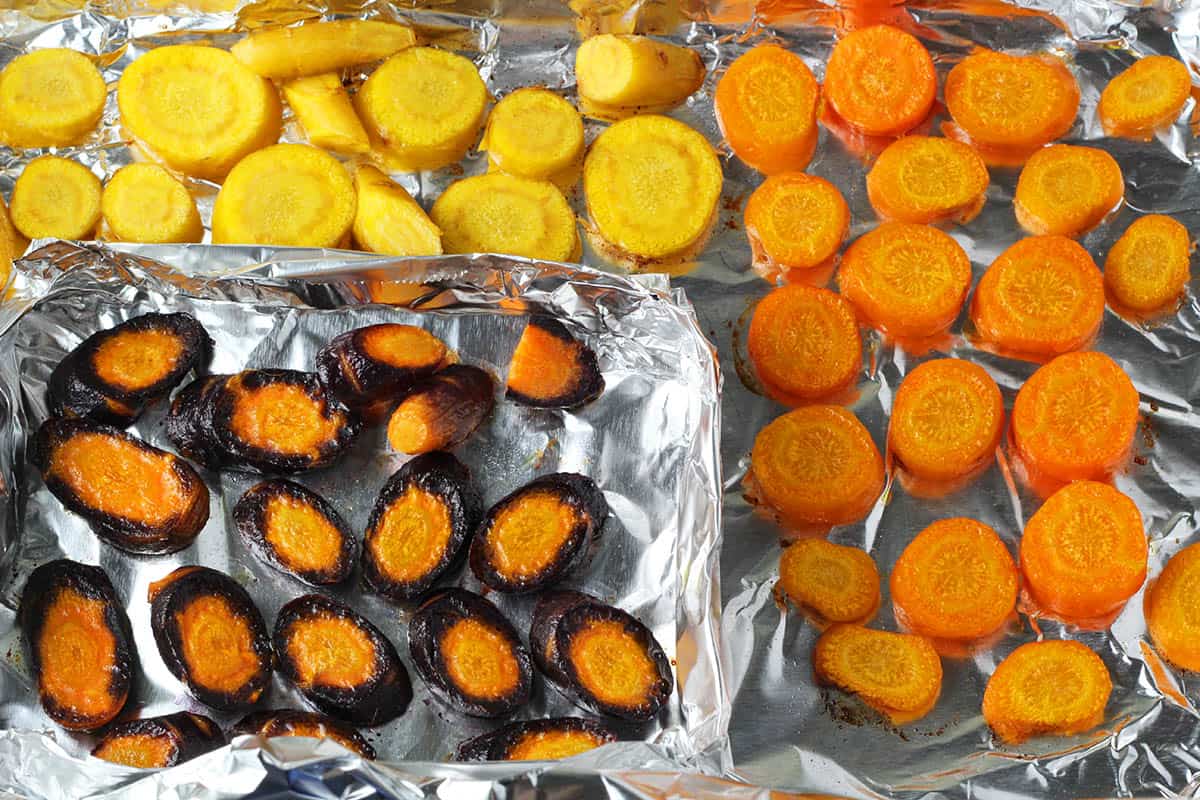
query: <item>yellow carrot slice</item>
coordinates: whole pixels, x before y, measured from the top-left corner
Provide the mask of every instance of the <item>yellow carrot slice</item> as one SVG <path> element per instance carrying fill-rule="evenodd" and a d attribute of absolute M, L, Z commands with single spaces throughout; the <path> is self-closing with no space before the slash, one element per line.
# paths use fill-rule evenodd
<path fill-rule="evenodd" d="M 444 248 L 449 253 L 493 252 L 553 261 L 569 261 L 576 258 L 579 248 L 575 217 L 561 192 L 552 183 L 494 173 L 463 179 L 451 185 L 436 201 L 431 212 L 432 221 L 442 230 Z"/>
<path fill-rule="evenodd" d="M 311 144 L 335 152 L 350 155 L 360 155 L 370 152 L 370 142 L 338 75 L 331 72 L 297 79 L 286 83 L 282 87 L 284 96 L 304 130 L 306 137 Z"/>
<path fill-rule="evenodd" d="M 22 55 L 10 62 L 0 74 L 0 140 L 12 147 L 45 147 L 78 144 L 97 126 L 102 113 L 106 95 L 105 83 L 95 64 L 81 53 L 66 48 L 51 48 Z"/>
<path fill-rule="evenodd" d="M 664 111 L 682 103 L 702 85 L 706 72 L 698 53 L 688 47 L 662 42 L 640 35 L 603 34 L 586 39 L 576 53 L 575 71 L 580 102 L 585 112 L 603 118 L 621 118 L 630 114 Z"/>
<path fill-rule="evenodd" d="M 432 222 L 421 207 L 403 187 L 389 179 L 375 167 L 364 165 L 357 169 L 354 179 L 357 196 L 357 208 L 353 225 L 354 239 L 360 248 L 372 252 L 403 256 L 438 255 L 443 253 L 440 229 Z"/>
<path fill-rule="evenodd" d="M 584 149 L 584 131 L 579 112 L 560 96 L 544 88 L 532 87 L 516 90 L 502 99 L 491 112 L 483 145 L 488 152 L 489 167 L 518 177 L 551 181 L 564 190 L 578 181 Z"/>
<path fill-rule="evenodd" d="M 251 33 L 232 47 L 232 55 L 260 76 L 285 80 L 340 70 L 346 67 L 378 61 L 414 45 L 416 40 L 413 30 L 405 25 L 375 20 L 340 20 L 307 24 L 297 27 L 268 29 Z"/>
<path fill-rule="evenodd" d="M 13 224 L 19 232 L 30 239 L 49 237 L 72 240 L 91 239 L 100 217 L 101 185 L 99 179 L 80 163 L 56 156 L 41 156 L 28 164 L 17 179 L 12 193 L 10 213 Z"/>
<path fill-rule="evenodd" d="M 199 242 L 203 236 L 203 227 L 193 198 L 185 186 L 162 167 L 151 164 L 140 163 L 126 166 L 113 175 L 104 188 L 101 200 L 102 214 L 112 235 L 119 241 L 162 243 Z"/>

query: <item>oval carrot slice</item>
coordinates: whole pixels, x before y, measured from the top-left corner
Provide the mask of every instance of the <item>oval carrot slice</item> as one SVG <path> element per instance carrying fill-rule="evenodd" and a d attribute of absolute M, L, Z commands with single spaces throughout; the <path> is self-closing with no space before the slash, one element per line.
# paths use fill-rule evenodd
<path fill-rule="evenodd" d="M 776 288 L 760 301 L 754 313 L 747 339 L 748 352 L 760 380 L 770 397 L 788 405 L 798 405 L 827 398 L 845 390 L 855 381 L 862 364 L 860 336 L 852 307 L 844 298 L 826 289 L 798 284 Z"/>
<path fill-rule="evenodd" d="M 821 90 L 811 71 L 800 57 L 776 45 L 758 45 L 733 62 L 717 84 L 714 97 L 714 107 L 719 128 L 735 154 L 748 165 L 765 174 L 804 170 L 813 156 L 818 137 L 817 116 Z"/>
<path fill-rule="evenodd" d="M 803 609 L 814 613 L 822 623 L 865 623 L 873 617 L 880 605 L 880 578 L 875 563 L 869 555 L 859 548 L 834 544 L 822 538 L 803 538 L 785 548 L 780 560 L 780 586 L 790 600 Z"/>
<path fill-rule="evenodd" d="M 1104 313 L 1103 277 L 1088 252 L 1073 240 L 1059 236 L 1034 236 L 1014 243 L 996 258 L 978 283 L 970 315 L 980 339 L 1001 349 L 1031 356 L 1051 356 L 1080 348 L 1093 338 L 1099 329 Z"/>
<path fill-rule="evenodd" d="M 869 325 L 899 336 L 916 337 L 934 336 L 948 329 L 957 317 L 969 291 L 972 274 L 970 260 L 961 246 L 947 234 L 929 226 L 899 222 L 887 222 L 861 236 L 844 253 L 838 275 L 839 289 Z"/>
<path fill-rule="evenodd" d="M 1028 465 L 1040 473 L 1060 481 L 1106 479 L 1124 460 L 1130 451 L 1138 421 L 1138 393 L 1129 378 L 1117 363 L 1101 352 L 1064 354 L 1038 369 L 1019 390 L 1012 410 L 1012 438 L 1017 455 Z"/>
<path fill-rule="evenodd" d="M 929 53 L 919 40 L 910 34 L 890 25 L 876 25 L 852 31 L 836 43 L 826 67 L 824 94 L 836 112 L 852 126 L 869 135 L 897 135 L 911 129 L 929 115 L 935 99 L 937 87 L 936 73 Z"/>
<path fill-rule="evenodd" d="M 810 269 L 824 265 L 834 258 L 849 229 L 850 211 L 839 190 L 827 180 L 800 172 L 777 174 L 766 179 L 748 198 L 744 215 L 745 227 L 756 264 L 765 269 Z"/>
<path fill-rule="evenodd" d="M 1179 116 L 1191 93 L 1192 85 L 1188 67 L 1177 59 L 1161 55 L 1152 55 L 1141 58 L 1110 81 L 1101 94 L 1097 110 L 1102 125 L 1107 135 L 1146 139 L 1156 130 L 1169 125 Z"/>
<path fill-rule="evenodd" d="M 1040 150 L 1031 156 L 1021 171 L 1013 201 L 1015 214 L 1019 224 L 1032 234 L 1077 236 L 1095 227 L 1122 202 L 1124 194 L 1123 176 L 1115 159 L 1105 151 L 1097 148 L 1068 145 L 1054 145 Z"/>
<path fill-rule="evenodd" d="M 1200 584 L 1200 542 L 1189 546 L 1175 554 L 1167 563 L 1158 579 L 1152 584 L 1146 595 L 1145 612 L 1147 627 L 1154 645 L 1165 659 L 1180 668 L 1192 671 L 1200 671 L 1200 593 L 1194 588 Z"/>
<path fill-rule="evenodd" d="M 1131 499 L 1108 484 L 1077 480 L 1051 495 L 1026 524 L 1020 547 L 1021 565 L 1027 588 L 1039 606 L 1057 616 L 1072 621 L 1096 620 L 1117 612 L 1145 581 L 1148 546 L 1140 512 Z"/>
<path fill-rule="evenodd" d="M 805 526 L 850 524 L 863 518 L 882 492 L 885 478 L 882 459 L 868 431 L 852 413 L 839 406 L 817 405 L 793 410 L 770 423 L 757 435 L 751 456 L 752 483 L 764 502 L 776 510 L 787 521 Z"/>
<path fill-rule="evenodd" d="M 1053 640 L 1026 643 L 1015 650 L 997 666 L 986 687 L 982 707 L 983 716 L 996 734 L 1004 741 L 1015 744 L 1037 735 L 1069 736 L 1089 730 L 1102 722 L 1112 687 L 1110 675 L 1103 661 L 1088 646 L 1076 641 Z"/>
<path fill-rule="evenodd" d="M 1004 407 L 999 387 L 983 368 L 966 360 L 946 358 L 923 363 L 910 372 L 901 383 L 894 400 L 888 434 L 889 447 L 903 468 L 922 478 L 935 481 L 948 481 L 968 475 L 990 462 L 1000 441 L 1004 419 Z"/>
<path fill-rule="evenodd" d="M 1116 301 L 1127 308 L 1142 312 L 1156 311 L 1170 305 L 1182 295 L 1190 278 L 1190 258 L 1193 245 L 1188 230 L 1173 218 L 1163 215 L 1147 215 L 1136 220 L 1128 227 L 1109 252 L 1104 267 L 1105 286 Z"/>
<path fill-rule="evenodd" d="M 867 176 L 868 199 L 881 219 L 917 223 L 931 223 L 944 220 L 965 223 L 977 216 L 984 204 L 990 178 L 985 162 L 971 145 L 950 139 L 914 135 L 898 139 L 883 150 Z"/>
<path fill-rule="evenodd" d="M 895 724 L 904 724 L 925 716 L 936 704 L 941 689 L 942 673 L 941 661 L 931 642 L 920 636 L 874 630 L 854 625 L 835 625 L 827 630 L 817 641 L 814 652 L 814 667 L 817 679 L 856 695 L 866 704 L 884 714 Z"/>

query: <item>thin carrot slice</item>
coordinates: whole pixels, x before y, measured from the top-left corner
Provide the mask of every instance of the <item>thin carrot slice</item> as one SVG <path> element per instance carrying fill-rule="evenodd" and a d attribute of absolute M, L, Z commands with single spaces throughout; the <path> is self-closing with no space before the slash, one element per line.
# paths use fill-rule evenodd
<path fill-rule="evenodd" d="M 751 195 L 745 207 L 745 226 L 756 263 L 765 269 L 809 269 L 825 265 L 835 256 L 849 229 L 850 213 L 846 202 L 836 187 L 825 179 L 797 172 L 779 174 L 768 178 Z"/>
<path fill-rule="evenodd" d="M 929 115 L 936 97 L 937 79 L 931 56 L 920 41 L 910 34 L 890 25 L 877 25 L 850 32 L 835 45 L 826 67 L 824 93 L 836 112 L 854 127 L 869 135 L 897 135 L 910 130 Z"/>
<path fill-rule="evenodd" d="M 183 184 L 161 166 L 145 163 L 134 163 L 121 168 L 109 180 L 101 195 L 101 210 L 106 225 L 115 238 L 122 241 L 163 243 L 184 242 L 200 242 L 203 236 L 203 226 L 194 199 Z"/>
<path fill-rule="evenodd" d="M 1105 151 L 1097 148 L 1068 145 L 1054 145 L 1040 150 L 1031 156 L 1021 171 L 1013 201 L 1017 222 L 1027 231 L 1040 235 L 1078 236 L 1092 229 L 1122 202 L 1124 194 L 1123 176 L 1115 159 Z"/>
<path fill-rule="evenodd" d="M 505 96 L 490 113 L 481 149 L 487 149 L 489 169 L 528 179 L 551 181 L 563 191 L 568 191 L 580 176 L 585 145 L 583 124 L 579 113 L 567 100 L 550 90 L 539 87 L 525 87 Z"/>
<path fill-rule="evenodd" d="M 816 614 L 821 622 L 864 624 L 873 617 L 880 605 L 880 579 L 875 563 L 869 555 L 859 548 L 834 544 L 822 538 L 803 538 L 786 548 L 780 560 L 780 585 L 789 599 L 802 608 Z"/>
<path fill-rule="evenodd" d="M 858 696 L 863 702 L 887 716 L 895 724 L 905 724 L 925 716 L 935 706 L 941 690 L 942 668 L 940 659 L 931 642 L 920 636 L 874 630 L 854 625 L 835 625 L 827 630 L 817 641 L 814 652 L 814 668 L 818 679 Z"/>
<path fill-rule="evenodd" d="M 1037 370 L 1025 383 L 1017 394 L 1012 413 L 1012 437 L 1017 455 L 1037 472 L 1060 481 L 1105 479 L 1124 461 L 1130 452 L 1138 421 L 1138 393 L 1127 375 L 1112 359 L 1102 353 L 1084 352 L 1060 356 Z"/>
<path fill-rule="evenodd" d="M 105 81 L 95 64 L 85 54 L 66 48 L 47 48 L 21 55 L 10 61 L 0 74 L 0 140 L 12 147 L 44 147 L 80 144 L 100 121 L 106 97 Z"/>
<path fill-rule="evenodd" d="M 1036 357 L 1050 356 L 1077 349 L 1087 344 L 1099 330 L 1104 311 L 1103 277 L 1088 252 L 1073 240 L 1059 236 L 1034 236 L 1015 242 L 995 259 L 978 284 L 971 312 L 972 320 L 981 341 L 1001 349 Z"/>
<path fill-rule="evenodd" d="M 1194 588 L 1200 585 L 1200 542 L 1189 546 L 1175 554 L 1167 563 L 1161 574 L 1148 591 L 1145 604 L 1145 616 L 1148 629 L 1154 645 L 1165 659 L 1176 666 L 1189 671 L 1200 671 L 1200 593 Z"/>
<path fill-rule="evenodd" d="M 1142 312 L 1151 312 L 1169 306 L 1182 295 L 1190 278 L 1190 257 L 1193 245 L 1187 228 L 1173 218 L 1163 215 L 1148 215 L 1138 219 L 1130 225 L 1110 250 L 1105 263 L 1104 278 L 1106 287 L 1117 302 L 1127 308 Z"/>
<path fill-rule="evenodd" d="M 887 222 L 858 238 L 843 255 L 838 277 L 839 290 L 853 305 L 868 324 L 897 336 L 916 337 L 934 336 L 948 329 L 959 314 L 970 287 L 972 272 L 970 261 L 962 247 L 946 233 L 929 226 L 899 222 Z"/>
<path fill-rule="evenodd" d="M 1001 437 L 1004 419 L 1003 400 L 998 386 L 982 367 L 964 360 L 947 358 L 927 362 L 918 366 L 905 377 L 896 393 L 888 434 L 888 443 L 895 457 L 905 469 L 922 478 L 935 481 L 948 481 L 969 475 L 992 460 Z"/>
<path fill-rule="evenodd" d="M 868 199 L 881 219 L 915 223 L 930 223 L 946 220 L 964 223 L 976 217 L 984 205 L 989 176 L 984 160 L 970 145 L 950 139 L 924 136 L 906 136 L 889 145 L 879 156 L 867 177 Z"/>
<path fill-rule="evenodd" d="M 1147 138 L 1160 128 L 1170 125 L 1179 115 L 1191 94 L 1192 86 L 1190 74 L 1186 65 L 1177 59 L 1161 55 L 1152 55 L 1141 58 L 1110 81 L 1101 94 L 1098 106 L 1098 116 L 1107 135 L 1135 138 Z"/>
<path fill-rule="evenodd" d="M 91 238 L 100 219 L 102 188 L 99 180 L 89 169 L 78 162 L 57 156 L 45 155 L 32 160 L 16 179 L 11 198 L 10 214 L 12 225 L 29 240 L 44 237 L 78 240 Z"/>
<path fill-rule="evenodd" d="M 1089 730 L 1102 722 L 1112 687 L 1110 675 L 1103 661 L 1088 646 L 1076 641 L 1053 640 L 1026 643 L 1015 650 L 997 666 L 986 687 L 982 707 L 984 718 L 998 736 L 1006 742 L 1015 744 L 1037 735 L 1069 736 Z"/>
<path fill-rule="evenodd" d="M 755 492 L 786 521 L 804 526 L 848 524 L 863 519 L 882 492 L 885 479 L 882 459 L 868 431 L 852 413 L 839 406 L 817 405 L 794 410 L 769 423 L 756 437 L 751 457 L 751 481 Z"/>
<path fill-rule="evenodd" d="M 812 157 L 818 138 L 817 115 L 821 90 L 811 71 L 800 57 L 776 45 L 758 45 L 734 61 L 717 84 L 714 103 L 718 125 L 733 151 L 746 164 L 765 174 L 804 170 Z"/>
<path fill-rule="evenodd" d="M 1040 607 L 1061 618 L 1073 621 L 1097 620 L 1117 612 L 1142 585 L 1146 576 L 1148 546 L 1140 512 L 1131 499 L 1108 484 L 1077 480 L 1051 495 L 1026 524 L 1020 547 L 1021 566 L 1027 589 Z"/>
<path fill-rule="evenodd" d="M 770 396 L 787 405 L 798 405 L 828 398 L 845 390 L 853 384 L 861 368 L 861 340 L 852 307 L 843 297 L 826 289 L 798 284 L 774 288 L 757 306 L 749 329 L 747 344 L 750 358 L 760 380 Z"/>

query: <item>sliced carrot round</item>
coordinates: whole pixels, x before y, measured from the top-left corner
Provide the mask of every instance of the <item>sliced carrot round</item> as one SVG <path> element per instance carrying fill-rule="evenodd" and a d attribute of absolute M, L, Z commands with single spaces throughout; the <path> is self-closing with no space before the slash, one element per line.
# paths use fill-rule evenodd
<path fill-rule="evenodd" d="M 1148 547 L 1140 512 L 1130 498 L 1107 484 L 1090 481 L 1076 481 L 1052 494 L 1026 524 L 1020 547 L 1021 566 L 1027 589 L 1040 607 L 1061 618 L 1076 621 L 1097 620 L 1118 611 L 1145 581 Z"/>
<path fill-rule="evenodd" d="M 796 405 L 828 398 L 853 385 L 861 367 L 861 340 L 853 309 L 844 298 L 826 289 L 797 284 L 776 288 L 758 303 L 750 326 L 747 341 L 749 356 L 764 387 L 773 398 L 788 405 Z"/>
<path fill-rule="evenodd" d="M 840 525 L 858 521 L 866 515 L 882 491 L 885 478 L 882 459 L 868 431 L 854 415 L 842 407 L 825 405 L 800 408 L 783 415 L 767 425 L 756 438 L 751 457 L 752 481 L 761 498 L 787 521 L 803 525 Z"/>
<path fill-rule="evenodd" d="M 1147 593 L 1145 605 L 1146 622 L 1152 641 L 1165 659 L 1180 668 L 1192 671 L 1200 671 L 1200 543 L 1187 546 L 1172 557 Z"/>
<path fill-rule="evenodd" d="M 982 708 L 984 718 L 999 737 L 1008 743 L 1018 743 L 1037 735 L 1069 736 L 1089 730 L 1102 722 L 1112 686 L 1108 670 L 1101 658 L 1084 644 L 1066 639 L 1025 643 L 1015 650 L 997 666 L 985 689 Z"/>
<path fill-rule="evenodd" d="M 875 563 L 869 555 L 859 548 L 835 544 L 821 538 L 803 538 L 785 548 L 780 560 L 780 585 L 789 599 L 802 608 L 814 612 L 822 622 L 839 623 L 865 623 L 873 617 L 880 605 L 880 578 Z"/>
<path fill-rule="evenodd" d="M 1107 289 L 1120 304 L 1136 311 L 1148 312 L 1158 310 L 1168 306 L 1182 295 L 1190 278 L 1190 258 L 1193 245 L 1188 230 L 1173 218 L 1163 215 L 1148 215 L 1138 219 L 1128 227 L 1109 252 L 1104 266 L 1104 278 Z"/>
<path fill-rule="evenodd" d="M 1088 252 L 1073 240 L 1059 236 L 1036 236 L 1023 239 L 1010 246 L 995 259 L 978 284 L 971 312 L 972 320 L 980 339 L 1001 349 L 1034 356 L 1050 356 L 1077 349 L 1087 344 L 1099 329 L 1104 313 L 1103 277 Z"/>
<path fill-rule="evenodd" d="M 956 319 L 969 291 L 972 274 L 970 260 L 961 246 L 947 234 L 929 226 L 899 222 L 886 222 L 857 239 L 843 255 L 838 276 L 839 289 L 869 325 L 899 336 L 929 337 L 945 331 Z"/>
<path fill-rule="evenodd" d="M 854 625 L 835 625 L 827 630 L 817 641 L 814 652 L 814 667 L 817 678 L 858 696 L 863 702 L 884 714 L 895 724 L 905 724 L 926 715 L 936 704 L 941 689 L 942 668 L 940 659 L 930 640 L 920 636 L 874 630 Z"/>
<path fill-rule="evenodd" d="M 869 135 L 896 135 L 910 130 L 929 115 L 936 97 L 937 80 L 932 58 L 920 41 L 910 34 L 890 25 L 876 25 L 852 31 L 837 42 L 827 63 L 824 86 L 825 96 L 838 114 L 852 126 Z"/>
<path fill-rule="evenodd" d="M 804 170 L 811 159 L 818 139 L 817 115 L 821 89 L 811 71 L 800 57 L 776 45 L 758 45 L 733 61 L 715 89 L 714 106 L 718 125 L 733 151 L 744 163 L 765 174 Z"/>
<path fill-rule="evenodd" d="M 1098 115 L 1105 131 L 1109 136 L 1146 137 L 1156 130 L 1172 123 L 1179 115 L 1191 94 L 1192 84 L 1188 67 L 1177 59 L 1160 55 L 1152 55 L 1141 58 L 1110 81 L 1101 94 L 1098 106 Z"/>
<path fill-rule="evenodd" d="M 1121 203 L 1124 195 L 1123 177 L 1119 166 L 1113 157 L 1105 151 L 1097 148 L 1068 145 L 1054 145 L 1040 150 L 1031 156 L 1021 171 L 1013 200 L 1014 210 L 1019 224 L 1032 234 L 1077 236 L 1093 228 Z"/>
<path fill-rule="evenodd" d="M 983 159 L 970 144 L 949 139 L 914 135 L 898 139 L 883 150 L 867 176 L 868 199 L 881 219 L 917 223 L 931 223 L 947 219 L 964 223 L 975 217 L 983 207 L 990 174 Z"/>
<path fill-rule="evenodd" d="M 1025 463 L 1040 473 L 1060 481 L 1104 479 L 1124 461 L 1130 451 L 1138 422 L 1138 393 L 1127 375 L 1111 358 L 1097 351 L 1062 355 L 1037 370 L 1019 390 L 1012 410 L 1012 437 L 1017 453 Z"/>
<path fill-rule="evenodd" d="M 779 174 L 768 178 L 750 195 L 745 208 L 745 226 L 756 263 L 772 268 L 793 269 L 807 269 L 820 266 L 830 261 L 836 254 L 849 229 L 850 211 L 839 190 L 827 180 L 800 172 Z"/>
<path fill-rule="evenodd" d="M 888 434 L 888 443 L 894 455 L 905 469 L 920 477 L 936 481 L 948 481 L 968 475 L 991 460 L 1000 441 L 1004 419 L 1003 400 L 998 386 L 982 367 L 964 360 L 947 358 L 927 362 L 918 366 L 903 379 L 895 397 Z"/>

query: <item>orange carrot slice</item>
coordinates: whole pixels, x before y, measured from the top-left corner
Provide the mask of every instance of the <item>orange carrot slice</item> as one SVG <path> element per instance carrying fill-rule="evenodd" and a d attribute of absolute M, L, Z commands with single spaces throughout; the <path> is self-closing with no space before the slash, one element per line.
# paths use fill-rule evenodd
<path fill-rule="evenodd" d="M 1188 230 L 1179 222 L 1166 215 L 1147 215 L 1136 220 L 1130 225 L 1110 250 L 1105 263 L 1104 276 L 1106 288 L 1117 302 L 1126 308 L 1141 312 L 1152 312 L 1168 307 L 1182 295 L 1190 278 L 1190 257 L 1193 246 Z"/>
<path fill-rule="evenodd" d="M 950 139 L 923 136 L 907 136 L 896 141 L 883 150 L 867 177 L 868 199 L 881 219 L 915 223 L 930 223 L 946 220 L 964 223 L 976 217 L 984 205 L 989 176 L 984 159 L 968 144 Z"/>
<path fill-rule="evenodd" d="M 1151 639 L 1163 658 L 1180 668 L 1192 671 L 1200 671 L 1200 594 L 1194 588 L 1200 584 L 1200 542 L 1187 547 L 1177 553 L 1169 560 L 1158 579 L 1152 584 L 1146 596 L 1145 617 Z"/>
<path fill-rule="evenodd" d="M 748 198 L 744 216 L 745 226 L 756 264 L 764 270 L 809 269 L 825 265 L 835 256 L 849 229 L 850 210 L 838 189 L 827 180 L 800 172 L 774 175 L 766 179 Z"/>
<path fill-rule="evenodd" d="M 1123 201 L 1124 185 L 1121 170 L 1114 158 L 1102 149 L 1069 145 L 1054 145 L 1040 150 L 1031 156 L 1021 171 L 1013 201 L 1016 218 L 1022 227 L 1033 234 L 1077 236 L 1095 227 Z"/>
<path fill-rule="evenodd" d="M 1158 129 L 1170 125 L 1179 115 L 1191 94 L 1192 86 L 1189 70 L 1181 61 L 1167 56 L 1153 55 L 1141 58 L 1110 81 L 1101 94 L 1097 110 L 1102 125 L 1107 135 L 1134 138 L 1148 138 Z"/>
<path fill-rule="evenodd" d="M 811 159 L 818 139 L 817 115 L 821 91 L 814 76 L 800 57 L 776 45 L 758 45 L 734 61 L 717 84 L 714 99 L 714 106 L 719 127 L 734 153 L 749 166 L 765 174 L 804 170 Z"/>
<path fill-rule="evenodd" d="M 854 625 L 835 625 L 827 630 L 817 641 L 814 652 L 814 667 L 817 679 L 856 695 L 866 704 L 884 714 L 895 724 L 904 724 L 923 717 L 933 709 L 940 694 L 942 675 L 941 661 L 931 642 L 920 636 L 874 630 Z"/>
<path fill-rule="evenodd" d="M 868 554 L 859 548 L 835 544 L 821 538 L 803 538 L 785 548 L 780 560 L 780 586 L 790 600 L 803 609 L 816 615 L 820 623 L 865 623 L 873 617 L 880 605 L 880 578 L 874 562 Z"/>
<path fill-rule="evenodd" d="M 826 67 L 824 93 L 834 110 L 852 126 L 870 135 L 897 135 L 910 130 L 929 115 L 935 99 L 937 87 L 936 73 L 929 53 L 919 40 L 910 34 L 890 25 L 876 25 L 852 31 L 836 43 Z"/>
<path fill-rule="evenodd" d="M 1103 277 L 1088 252 L 1073 240 L 1059 236 L 1034 236 L 1015 242 L 996 258 L 979 282 L 970 314 L 980 340 L 1003 350 L 1035 357 L 1046 357 L 1077 349 L 1087 344 L 1099 330 L 1104 311 Z"/>

